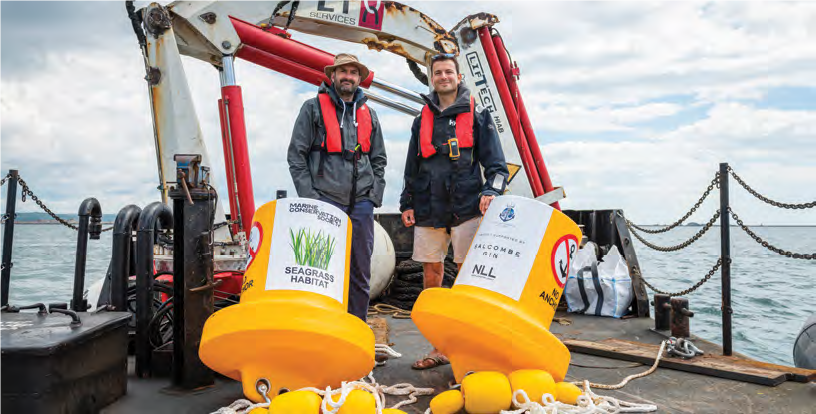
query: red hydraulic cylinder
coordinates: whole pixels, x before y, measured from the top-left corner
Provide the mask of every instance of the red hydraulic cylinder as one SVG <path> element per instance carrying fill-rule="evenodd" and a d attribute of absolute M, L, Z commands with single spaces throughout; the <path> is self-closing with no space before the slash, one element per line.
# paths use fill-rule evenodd
<path fill-rule="evenodd" d="M 236 57 L 240 58 L 278 72 L 314 85 L 319 85 L 324 81 L 328 83 L 329 81 L 322 70 L 319 71 L 266 52 L 251 46 L 245 45 L 236 53 Z"/>
<path fill-rule="evenodd" d="M 226 172 L 228 188 L 230 212 L 234 221 L 237 217 L 238 213 L 237 202 L 237 196 L 235 192 L 233 172 L 234 168 L 230 154 L 230 138 L 227 134 L 224 103 L 223 105 L 223 99 L 218 99 L 218 105 L 222 139 L 226 168 Z M 232 230 L 232 234 L 238 234 L 239 225 L 236 223 L 230 226 Z"/>
<path fill-rule="evenodd" d="M 228 166 L 231 158 L 234 169 L 234 181 L 230 181 L 236 188 L 229 188 L 231 201 L 236 199 L 239 207 L 232 213 L 239 212 L 240 217 L 232 217 L 233 221 L 239 219 L 242 230 L 249 231 L 253 215 L 255 211 L 254 197 L 247 143 L 242 95 L 240 86 L 234 85 L 222 86 L 222 94 L 224 118 L 227 122 L 224 128 L 229 134 L 224 135 L 228 141 L 224 143 L 225 157 Z M 230 173 L 228 168 L 228 178 Z"/>
<path fill-rule="evenodd" d="M 492 74 L 493 74 L 502 103 L 506 112 L 511 129 L 522 160 L 522 164 L 535 197 L 541 196 L 544 192 L 540 178 L 533 160 L 517 114 L 513 100 L 508 87 L 508 84 L 502 71 L 493 41 L 488 27 L 483 27 L 478 30 L 481 43 L 483 47 Z"/>
<path fill-rule="evenodd" d="M 502 39 L 500 36 L 493 36 L 493 40 L 498 57 L 504 74 L 507 80 L 509 89 L 518 109 L 518 113 L 521 123 L 522 129 L 527 140 L 531 155 L 542 183 L 544 192 L 548 192 L 553 191 L 554 187 L 545 164 L 544 160 L 522 98 L 516 77 L 513 75 L 511 63 Z M 552 203 L 552 207 L 560 210 L 560 206 L 557 201 Z"/>
<path fill-rule="evenodd" d="M 323 73 L 323 68 L 333 64 L 335 56 L 330 53 L 290 39 L 288 33 L 278 28 L 272 27 L 266 30 L 242 20 L 231 17 L 233 25 L 244 47 L 249 46 L 277 57 Z M 373 80 L 375 72 L 371 71 L 367 78 L 362 81 L 360 86 L 367 89 Z M 241 57 L 248 60 L 253 60 Z"/>

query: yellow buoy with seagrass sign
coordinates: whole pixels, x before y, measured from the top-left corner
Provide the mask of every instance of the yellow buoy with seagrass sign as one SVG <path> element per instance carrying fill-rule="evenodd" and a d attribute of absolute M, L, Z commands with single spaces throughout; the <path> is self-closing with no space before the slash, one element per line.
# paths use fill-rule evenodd
<path fill-rule="evenodd" d="M 306 387 L 340 387 L 342 381 L 352 381 L 365 376 L 374 366 L 374 334 L 364 321 L 346 312 L 349 282 L 349 257 L 351 245 L 351 224 L 347 215 L 333 205 L 312 199 L 289 198 L 273 201 L 262 206 L 255 213 L 249 239 L 249 260 L 245 274 L 240 303 L 214 313 L 205 324 L 199 352 L 202 361 L 213 370 L 242 382 L 245 396 L 256 403 L 265 400 L 256 388 L 259 381 L 268 381 L 271 399 L 283 389 L 294 390 Z"/>
<path fill-rule="evenodd" d="M 571 258 L 578 248 L 581 237 L 580 227 L 563 213 L 533 199 L 515 196 L 500 196 L 493 200 L 482 221 L 453 287 L 449 289 L 434 288 L 423 291 L 413 307 L 412 318 L 423 335 L 450 360 L 456 380 L 461 382 L 468 371 L 496 371 L 507 374 L 520 369 L 539 369 L 548 372 L 555 381 L 562 381 L 567 372 L 570 356 L 568 349 L 548 330 L 566 282 Z"/>

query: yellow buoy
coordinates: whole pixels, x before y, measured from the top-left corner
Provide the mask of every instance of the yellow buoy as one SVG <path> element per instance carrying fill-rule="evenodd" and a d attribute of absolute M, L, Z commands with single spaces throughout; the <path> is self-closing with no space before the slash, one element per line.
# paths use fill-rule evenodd
<path fill-rule="evenodd" d="M 455 378 L 461 382 L 468 371 L 497 371 L 507 374 L 519 369 L 540 369 L 549 372 L 556 381 L 563 380 L 568 368 L 570 356 L 566 347 L 548 331 L 566 281 L 572 255 L 578 250 L 581 233 L 577 225 L 561 212 L 535 200 L 514 196 L 501 196 L 493 200 L 482 221 L 452 289 L 434 288 L 423 291 L 413 307 L 412 318 L 425 337 L 450 359 Z"/>
<path fill-rule="evenodd" d="M 260 408 L 255 408 L 250 411 L 249 410 L 249 414 L 266 414 L 270 412 L 267 408 L 262 408 L 258 407 Z"/>
<path fill-rule="evenodd" d="M 582 395 L 583 391 L 578 387 L 572 383 L 564 382 L 559 382 L 555 384 L 555 386 L 557 395 L 555 395 L 556 400 L 564 403 L 572 405 L 576 405 L 578 397 Z"/>
<path fill-rule="evenodd" d="M 509 380 L 505 375 L 499 372 L 491 371 L 475 372 L 469 375 L 464 378 L 461 384 L 462 394 L 464 398 L 464 407 L 466 412 L 470 414 L 492 414 L 497 413 L 502 410 L 507 410 L 511 407 L 512 401 L 512 392 Z"/>
<path fill-rule="evenodd" d="M 408 414 L 402 410 L 390 408 L 387 408 L 382 410 L 382 414 Z"/>
<path fill-rule="evenodd" d="M 271 402 L 269 409 L 269 414 L 318 414 L 321 408 L 322 398 L 316 393 L 309 391 L 292 391 L 276 396 Z"/>
<path fill-rule="evenodd" d="M 530 401 L 541 403 L 543 394 L 551 394 L 554 398 L 556 395 L 555 386 L 555 382 L 550 373 L 542 370 L 518 370 L 511 373 L 508 377 L 514 394 L 518 390 L 524 390 Z"/>
<path fill-rule="evenodd" d="M 461 392 L 458 390 L 449 390 L 439 394 L 432 399 L 430 403 L 430 409 L 433 414 L 454 414 L 459 412 L 464 406 L 464 399 Z"/>
<path fill-rule="evenodd" d="M 375 414 L 376 410 L 376 402 L 374 396 L 366 391 L 357 389 L 355 389 L 348 393 L 344 402 L 338 411 L 338 414 Z M 332 401 L 337 402 L 340 400 L 340 394 L 336 394 L 331 396 Z"/>
<path fill-rule="evenodd" d="M 250 258 L 245 274 L 240 303 L 217 312 L 210 317 L 205 325 L 199 351 L 200 359 L 213 370 L 242 382 L 245 396 L 256 403 L 264 400 L 255 388 L 259 381 L 266 380 L 270 386 L 269 398 L 275 397 L 281 389 L 340 387 L 342 381 L 356 380 L 366 375 L 374 367 L 374 334 L 364 321 L 346 312 L 349 278 L 349 256 L 351 245 L 351 222 L 341 210 L 327 203 L 309 199 L 289 198 L 266 203 L 255 212 L 249 239 Z"/>

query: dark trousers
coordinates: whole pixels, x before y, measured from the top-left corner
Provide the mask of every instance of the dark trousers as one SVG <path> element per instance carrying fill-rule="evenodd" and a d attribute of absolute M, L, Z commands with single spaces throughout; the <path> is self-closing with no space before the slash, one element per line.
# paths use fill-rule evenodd
<path fill-rule="evenodd" d="M 371 272 L 371 259 L 373 251 L 374 236 L 373 203 L 367 200 L 356 202 L 353 210 L 349 216 L 352 223 L 352 241 L 350 261 L 350 276 L 348 298 L 348 312 L 358 317 L 365 322 L 369 303 L 369 295 Z M 346 212 L 349 208 L 324 197 L 320 200 L 331 204 Z"/>

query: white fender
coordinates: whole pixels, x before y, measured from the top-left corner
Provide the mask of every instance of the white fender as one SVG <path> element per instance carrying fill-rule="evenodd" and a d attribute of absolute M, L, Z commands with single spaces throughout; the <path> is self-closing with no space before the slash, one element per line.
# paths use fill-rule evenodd
<path fill-rule="evenodd" d="M 376 220 L 374 223 L 374 243 L 371 264 L 370 297 L 372 299 L 377 298 L 389 283 L 393 275 L 396 259 L 394 247 L 390 237 L 382 226 Z"/>

